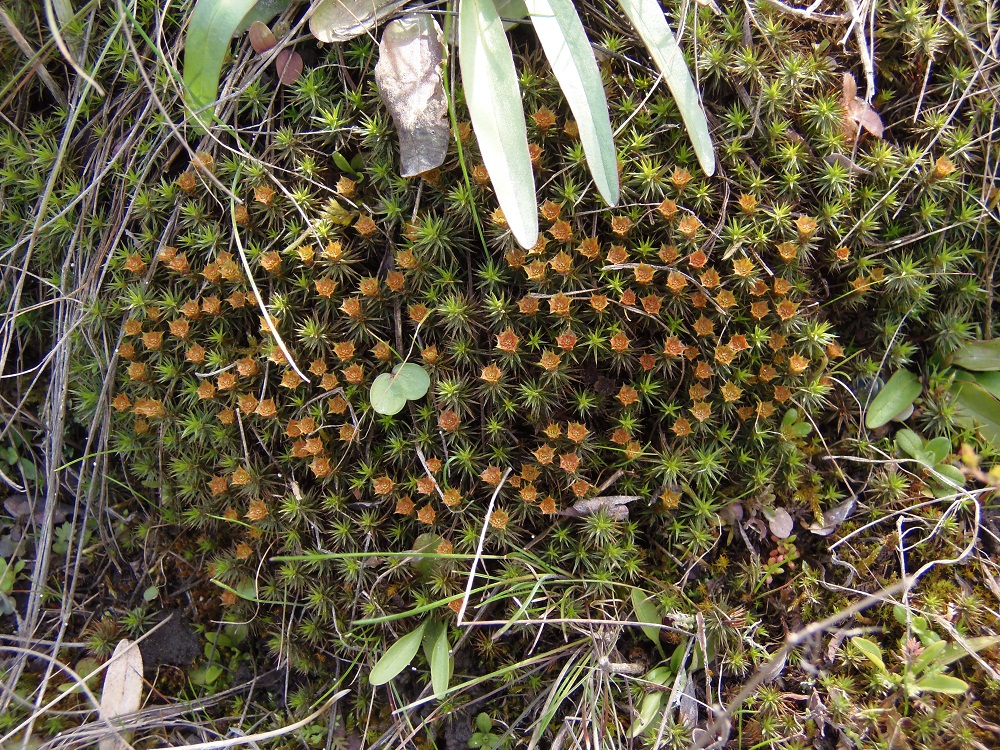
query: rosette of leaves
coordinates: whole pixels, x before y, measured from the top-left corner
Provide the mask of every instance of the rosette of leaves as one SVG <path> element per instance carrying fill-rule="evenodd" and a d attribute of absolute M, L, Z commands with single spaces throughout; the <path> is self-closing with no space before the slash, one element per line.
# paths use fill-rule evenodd
<path fill-rule="evenodd" d="M 535 245 L 538 235 L 537 201 L 517 73 L 503 18 L 531 23 L 579 128 L 580 138 L 596 187 L 609 207 L 618 204 L 619 188 L 617 161 L 606 97 L 594 53 L 581 20 L 571 0 L 457 0 L 459 61 L 471 122 L 498 201 L 515 240 L 527 249 Z M 197 0 L 186 39 L 184 75 L 188 105 L 193 108 L 206 108 L 217 96 L 221 68 L 233 34 L 250 25 L 246 19 L 258 20 L 274 14 L 276 5 L 261 0 Z M 707 122 L 694 82 L 659 3 L 654 0 L 619 0 L 620 7 L 645 45 L 675 99 L 705 175 L 714 174 L 715 157 Z M 339 43 L 368 32 L 393 16 L 407 12 L 408 4 L 399 0 L 317 0 L 310 9 L 310 30 L 320 42 Z"/>

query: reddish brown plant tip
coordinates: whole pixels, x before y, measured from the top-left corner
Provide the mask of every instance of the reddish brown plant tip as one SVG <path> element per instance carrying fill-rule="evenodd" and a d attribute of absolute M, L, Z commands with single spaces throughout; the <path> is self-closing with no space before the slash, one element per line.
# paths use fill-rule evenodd
<path fill-rule="evenodd" d="M 540 304 L 539 302 L 539 298 L 527 294 L 518 301 L 518 307 L 520 312 L 525 315 L 530 317 L 538 313 Z"/>
<path fill-rule="evenodd" d="M 304 65 L 301 55 L 296 51 L 287 49 L 283 49 L 277 55 L 275 59 L 275 66 L 280 83 L 287 86 L 294 84 L 300 77 L 303 71 Z"/>
<path fill-rule="evenodd" d="M 377 225 L 371 216 L 363 215 L 357 221 L 354 226 L 354 229 L 363 237 L 367 238 L 374 234 L 377 230 Z"/>
<path fill-rule="evenodd" d="M 394 512 L 399 515 L 408 516 L 415 510 L 415 505 L 409 496 L 405 496 L 397 499 L 397 504 Z"/>
<path fill-rule="evenodd" d="M 489 520 L 489 525 L 493 528 L 500 531 L 504 530 L 508 526 L 509 520 L 509 514 L 501 508 L 495 508 L 491 514 Z"/>
<path fill-rule="evenodd" d="M 555 203 L 547 199 L 539 208 L 539 212 L 543 219 L 550 222 L 554 222 L 559 218 L 562 206 L 562 204 Z"/>
<path fill-rule="evenodd" d="M 439 415 L 438 422 L 439 427 L 447 432 L 453 432 L 458 429 L 460 423 L 460 419 L 457 413 L 451 410 L 446 410 Z"/>
<path fill-rule="evenodd" d="M 688 214 L 681 219 L 677 226 L 677 230 L 687 241 L 693 241 L 696 237 L 701 226 L 701 222 L 695 216 Z"/>
<path fill-rule="evenodd" d="M 637 403 L 639 399 L 637 389 L 627 385 L 622 385 L 616 397 L 621 402 L 623 406 L 628 407 Z"/>
<path fill-rule="evenodd" d="M 666 199 L 659 205 L 658 210 L 661 215 L 668 221 L 673 221 L 676 217 L 678 213 L 678 208 L 676 202 L 670 199 Z"/>
<path fill-rule="evenodd" d="M 535 451 L 533 453 L 536 460 L 542 465 L 550 465 L 553 463 L 555 456 L 555 451 L 550 445 L 544 444 Z"/>
<path fill-rule="evenodd" d="M 610 265 L 620 265 L 626 263 L 629 258 L 628 254 L 624 246 L 620 245 L 612 245 L 607 255 L 607 263 Z"/>
<path fill-rule="evenodd" d="M 569 274 L 573 269 L 572 257 L 564 251 L 561 251 L 548 262 L 553 271 L 562 275 Z"/>
<path fill-rule="evenodd" d="M 448 488 L 442 492 L 442 500 L 446 507 L 453 508 L 458 506 L 461 502 L 463 498 L 461 492 L 456 488 Z"/>
<path fill-rule="evenodd" d="M 490 464 L 480 475 L 481 479 L 488 484 L 495 487 L 499 484 L 503 477 L 503 472 L 501 468 Z"/>
<path fill-rule="evenodd" d="M 544 106 L 531 115 L 531 118 L 544 138 L 549 128 L 556 124 L 556 116 L 546 107 Z"/>
<path fill-rule="evenodd" d="M 392 493 L 395 485 L 394 481 L 389 476 L 381 476 L 373 480 L 372 487 L 375 494 L 380 496 L 384 496 Z"/>

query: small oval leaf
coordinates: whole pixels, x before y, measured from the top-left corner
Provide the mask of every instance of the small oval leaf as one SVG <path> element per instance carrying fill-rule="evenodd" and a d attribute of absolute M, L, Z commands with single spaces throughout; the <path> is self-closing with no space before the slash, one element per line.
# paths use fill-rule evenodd
<path fill-rule="evenodd" d="M 250 26 L 248 34 L 251 45 L 257 54 L 262 54 L 273 48 L 277 43 L 277 39 L 269 27 L 261 21 L 256 21 Z"/>
<path fill-rule="evenodd" d="M 374 666 L 369 676 L 370 683 L 377 686 L 389 682 L 409 665 L 418 652 L 426 625 L 426 620 L 414 630 L 403 636 L 388 649 Z"/>
<path fill-rule="evenodd" d="M 403 396 L 409 400 L 415 400 L 423 397 L 428 391 L 430 384 L 430 378 L 426 371 L 418 365 L 411 363 L 405 363 L 395 367 L 393 373 L 398 387 Z"/>
<path fill-rule="evenodd" d="M 631 599 L 636 617 L 644 634 L 655 644 L 660 645 L 660 627 L 654 627 L 662 624 L 662 616 L 653 598 L 644 591 L 638 588 L 632 588 Z"/>
<path fill-rule="evenodd" d="M 295 83 L 301 75 L 303 70 L 303 61 L 298 52 L 292 50 L 284 49 L 278 53 L 275 61 L 275 65 L 280 82 L 285 85 L 290 85 Z"/>
<path fill-rule="evenodd" d="M 866 415 L 865 423 L 868 429 L 875 429 L 886 424 L 896 416 L 912 405 L 921 392 L 921 385 L 917 376 L 907 370 L 898 370 L 892 376 L 879 393 L 872 399 Z"/>
<path fill-rule="evenodd" d="M 407 402 L 406 398 L 394 384 L 393 376 L 387 372 L 377 376 L 371 387 L 369 396 L 371 405 L 377 413 L 385 415 L 393 415 L 401 411 Z"/>
<path fill-rule="evenodd" d="M 915 686 L 920 692 L 933 692 L 954 695 L 963 695 L 969 690 L 969 685 L 962 680 L 948 675 L 938 674 L 933 674 L 920 679 Z"/>
<path fill-rule="evenodd" d="M 183 70 L 187 104 L 190 109 L 197 110 L 212 104 L 217 98 L 222 65 L 233 35 L 257 0 L 198 0 L 191 14 L 184 46 L 184 57 Z"/>
<path fill-rule="evenodd" d="M 877 666 L 882 669 L 886 669 L 882 656 L 882 652 L 879 646 L 870 640 L 855 635 L 851 640 L 852 644 Z"/>

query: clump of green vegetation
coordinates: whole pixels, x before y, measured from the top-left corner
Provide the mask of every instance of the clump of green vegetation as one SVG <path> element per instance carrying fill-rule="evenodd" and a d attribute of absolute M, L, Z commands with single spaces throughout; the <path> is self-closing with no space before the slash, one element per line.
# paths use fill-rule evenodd
<path fill-rule="evenodd" d="M 337 47 L 302 46 L 308 69 L 285 87 L 238 42 L 216 133 L 180 148 L 165 120 L 184 118 L 184 105 L 162 67 L 138 67 L 130 43 L 152 56 L 138 30 L 177 26 L 155 3 L 139 3 L 126 38 L 104 13 L 87 21 L 106 53 L 94 75 L 111 100 L 84 96 L 71 111 L 17 112 L 0 129 L 0 228 L 11 266 L 33 269 L 0 300 L 32 323 L 82 289 L 78 324 L 11 327 L 19 361 L 11 403 L 38 403 L 24 374 L 64 341 L 75 351 L 66 365 L 79 499 L 102 497 L 117 515 L 96 529 L 126 560 L 151 555 L 133 595 L 105 593 L 74 626 L 94 657 L 106 659 L 119 635 L 148 632 L 159 607 L 182 607 L 204 635 L 206 650 L 184 672 L 161 676 L 164 694 L 191 697 L 239 684 L 248 665 L 289 670 L 281 700 L 295 719 L 307 716 L 335 685 L 352 689 L 329 736 L 359 735 L 367 744 L 420 741 L 490 747 L 591 736 L 605 743 L 686 747 L 749 684 L 748 701 L 730 707 L 732 747 L 881 746 L 987 746 L 996 652 L 946 664 L 932 674 L 946 690 L 910 690 L 931 671 L 906 669 L 927 651 L 996 635 L 976 535 L 992 528 L 995 446 L 955 410 L 950 358 L 973 340 L 993 338 L 996 66 L 983 62 L 993 10 L 987 3 L 964 3 L 960 23 L 946 22 L 926 3 L 909 0 L 877 8 L 878 96 L 860 110 L 851 83 L 869 84 L 841 23 L 808 23 L 771 6 L 669 9 L 673 26 L 697 35 L 697 73 L 718 146 L 718 176 L 702 176 L 674 104 L 613 8 L 580 7 L 600 55 L 618 150 L 622 205 L 608 211 L 590 180 L 577 130 L 538 50 L 522 43 L 518 61 L 543 230 L 535 248 L 518 248 L 495 201 L 458 91 L 453 145 L 442 168 L 410 180 L 397 177 L 394 131 L 373 87 L 375 45 L 365 37 Z M 904 368 L 922 383 L 901 444 L 896 421 L 867 430 L 863 416 L 883 380 Z M 422 367 L 431 385 L 387 416 L 371 408 L 370 386 L 403 362 Z M 895 597 L 912 613 L 898 621 L 886 605 L 835 617 L 858 599 L 917 573 Z M 790 633 L 830 616 L 829 626 L 767 667 Z M 83 526 L 61 546 L 63 560 L 82 548 Z M 146 108 L 146 77 L 164 110 Z M 322 744 L 328 735 L 313 727 L 301 739 Z M 367 680 L 376 664 L 395 678 Z M 116 484 L 98 489 L 103 466 Z"/>

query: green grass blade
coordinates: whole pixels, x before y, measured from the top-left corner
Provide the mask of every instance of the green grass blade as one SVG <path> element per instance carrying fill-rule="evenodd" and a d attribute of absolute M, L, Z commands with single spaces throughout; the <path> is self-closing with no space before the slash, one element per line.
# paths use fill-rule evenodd
<path fill-rule="evenodd" d="M 618 0 L 621 7 L 640 36 L 661 72 L 677 104 L 703 170 L 709 177 L 715 172 L 715 156 L 706 116 L 700 102 L 699 95 L 680 49 L 657 0 Z"/>
<path fill-rule="evenodd" d="M 528 149 L 527 135 L 517 76 L 511 51 L 493 0 L 462 0 L 459 6 L 459 58 L 466 101 L 485 167 L 489 173 L 498 201 L 513 235 L 520 245 L 528 249 L 537 243 L 538 222 L 534 179 Z"/>
<path fill-rule="evenodd" d="M 527 0 L 526 5 L 537 35 L 555 76 L 579 127 L 580 137 L 596 186 L 609 206 L 617 205 L 619 197 L 619 184 L 616 154 L 607 103 L 602 81 L 593 52 L 582 23 L 570 0 Z"/>
<path fill-rule="evenodd" d="M 185 41 L 183 69 L 187 103 L 191 109 L 198 110 L 211 104 L 217 99 L 222 66 L 233 35 L 257 0 L 198 0 L 192 13 Z"/>

